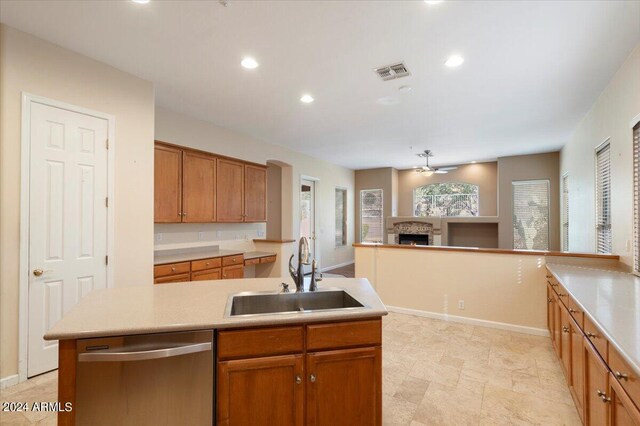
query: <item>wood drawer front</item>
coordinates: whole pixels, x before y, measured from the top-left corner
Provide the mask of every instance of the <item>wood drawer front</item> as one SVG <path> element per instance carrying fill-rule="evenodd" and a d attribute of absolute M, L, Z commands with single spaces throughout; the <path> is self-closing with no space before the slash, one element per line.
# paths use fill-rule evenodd
<path fill-rule="evenodd" d="M 276 256 L 269 256 L 261 258 L 260 259 L 260 263 L 272 263 L 276 261 Z"/>
<path fill-rule="evenodd" d="M 184 282 L 189 282 L 190 280 L 190 275 L 191 274 L 188 273 L 184 274 L 179 274 L 162 277 L 155 278 L 154 280 L 154 284 L 163 284 L 167 283 Z"/>
<path fill-rule="evenodd" d="M 249 265 L 255 265 L 260 263 L 260 259 L 258 258 L 255 258 L 251 259 L 246 259 L 244 262 L 244 264 L 248 266 Z"/>
<path fill-rule="evenodd" d="M 363 346 L 368 345 L 381 345 L 381 319 L 357 321 L 322 324 L 307 325 L 307 350 L 333 349 L 337 348 Z"/>
<path fill-rule="evenodd" d="M 552 288 L 554 288 L 554 289 L 557 293 L 559 299 L 567 308 L 569 304 L 569 295 L 565 288 L 561 285 L 563 284 L 558 283 L 558 285 Z"/>
<path fill-rule="evenodd" d="M 244 258 L 242 254 L 239 255 L 223 257 L 222 260 L 222 266 L 240 265 L 244 264 Z"/>
<path fill-rule="evenodd" d="M 304 339 L 303 338 L 303 326 L 295 326 L 291 327 L 263 328 L 244 330 L 238 330 L 222 331 L 218 332 L 218 357 L 220 360 L 237 358 L 258 357 L 276 355 L 299 353 L 303 352 Z"/>
<path fill-rule="evenodd" d="M 209 258 L 211 259 L 206 259 L 194 261 L 191 262 L 191 272 L 199 271 L 216 268 L 221 268 L 221 258 Z"/>
<path fill-rule="evenodd" d="M 222 273 L 220 268 L 214 268 L 216 269 L 204 270 L 205 271 L 192 272 L 191 277 L 192 281 L 213 280 L 220 280 L 222 277 Z"/>
<path fill-rule="evenodd" d="M 569 296 L 568 309 L 571 316 L 582 330 L 584 327 L 584 313 L 579 305 L 577 304 L 573 298 Z"/>
<path fill-rule="evenodd" d="M 189 273 L 190 271 L 190 262 L 183 262 L 181 263 L 167 264 L 154 266 L 154 278 L 165 276 L 178 274 Z"/>
<path fill-rule="evenodd" d="M 608 363 L 613 375 L 614 375 L 619 383 L 633 401 L 636 406 L 640 407 L 640 378 L 623 358 L 615 349 L 611 344 L 609 347 L 609 356 Z"/>
<path fill-rule="evenodd" d="M 584 316 L 584 325 L 583 329 L 586 337 L 594 346 L 604 361 L 608 363 L 608 341 L 604 336 L 594 324 L 587 316 Z"/>

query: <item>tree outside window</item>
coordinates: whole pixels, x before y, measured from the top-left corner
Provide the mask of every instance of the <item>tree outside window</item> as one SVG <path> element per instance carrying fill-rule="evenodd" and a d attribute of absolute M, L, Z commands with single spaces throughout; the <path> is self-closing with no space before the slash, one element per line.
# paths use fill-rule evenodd
<path fill-rule="evenodd" d="M 467 183 L 435 183 L 416 188 L 414 191 L 414 216 L 479 216 L 479 186 Z"/>

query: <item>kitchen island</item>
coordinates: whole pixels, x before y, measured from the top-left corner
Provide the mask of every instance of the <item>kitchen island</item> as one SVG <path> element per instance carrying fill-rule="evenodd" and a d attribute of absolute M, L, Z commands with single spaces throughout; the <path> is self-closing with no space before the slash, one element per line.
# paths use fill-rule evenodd
<path fill-rule="evenodd" d="M 130 379 L 117 381 L 112 387 L 101 387 L 100 383 L 124 369 L 92 371 L 90 381 L 87 366 L 95 364 L 101 368 L 109 362 L 80 362 L 81 356 L 111 356 L 115 353 L 105 344 L 91 346 L 88 342 L 98 338 L 111 342 L 131 340 L 138 336 L 144 340 L 149 336 L 173 334 L 185 347 L 169 349 L 205 348 L 207 344 L 181 340 L 185 333 L 208 332 L 212 343 L 210 352 L 214 366 L 203 378 L 189 367 L 183 366 L 196 384 L 213 387 L 209 393 L 215 404 L 203 396 L 203 389 L 174 389 L 176 400 L 190 401 L 189 413 L 202 413 L 196 424 L 217 424 L 381 424 L 381 316 L 386 315 L 386 309 L 366 279 L 323 279 L 319 294 L 343 291 L 360 306 L 337 309 L 246 315 L 230 315 L 231 295 L 241 292 L 280 292 L 281 279 L 250 279 L 167 284 L 162 286 L 127 287 L 93 291 L 76 306 L 44 336 L 48 340 L 59 340 L 59 401 L 73 403 L 74 410 L 59 412 L 59 424 L 131 422 L 134 418 L 153 419 L 155 409 L 142 398 L 148 392 L 158 397 L 158 383 L 164 384 L 163 378 L 138 377 L 146 386 L 131 387 Z M 122 410 L 113 409 L 108 417 L 86 408 L 95 406 L 85 402 L 105 399 L 114 396 Z M 121 363 L 141 377 L 146 363 L 160 363 L 159 359 Z M 207 401 L 214 410 L 206 420 Z M 137 412 L 132 397 L 144 412 Z M 182 408 L 171 406 L 174 414 Z M 178 359 L 196 355 L 179 355 Z M 166 371 L 156 366 L 154 371 Z M 169 408 L 160 406 L 155 411 Z M 166 404 L 176 403 L 172 398 Z"/>

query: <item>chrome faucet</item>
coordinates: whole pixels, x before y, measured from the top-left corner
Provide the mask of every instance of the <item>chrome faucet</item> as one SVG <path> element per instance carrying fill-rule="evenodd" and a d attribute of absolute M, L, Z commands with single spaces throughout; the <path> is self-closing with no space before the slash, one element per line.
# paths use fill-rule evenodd
<path fill-rule="evenodd" d="M 308 240 L 304 237 L 302 237 L 299 242 L 298 262 L 297 271 L 293 265 L 293 261 L 294 255 L 292 254 L 289 261 L 289 271 L 292 278 L 296 286 L 296 292 L 304 292 L 304 265 L 309 265 L 309 257 L 310 257 Z"/>
<path fill-rule="evenodd" d="M 315 259 L 312 262 L 312 268 L 311 279 L 309 289 L 309 291 L 313 292 L 318 290 L 318 285 L 317 283 L 322 280 L 322 274 L 317 272 L 317 263 Z"/>

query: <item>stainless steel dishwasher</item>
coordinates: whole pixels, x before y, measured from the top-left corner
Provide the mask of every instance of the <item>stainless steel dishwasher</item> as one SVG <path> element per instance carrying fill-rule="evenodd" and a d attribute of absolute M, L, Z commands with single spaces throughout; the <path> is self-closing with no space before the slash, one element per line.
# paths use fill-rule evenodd
<path fill-rule="evenodd" d="M 214 417 L 214 331 L 197 331 L 77 340 L 78 355 L 76 385 L 76 401 L 74 407 L 77 425 L 212 425 Z"/>

